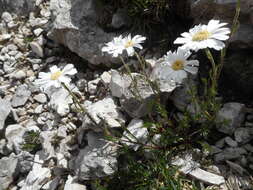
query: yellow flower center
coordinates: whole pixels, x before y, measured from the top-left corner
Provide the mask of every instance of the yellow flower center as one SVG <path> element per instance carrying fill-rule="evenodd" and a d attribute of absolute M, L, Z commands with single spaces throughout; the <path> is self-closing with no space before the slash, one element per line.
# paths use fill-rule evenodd
<path fill-rule="evenodd" d="M 206 30 L 202 30 L 204 31 L 197 32 L 192 38 L 192 41 L 202 41 L 208 39 L 210 37 L 211 33 Z"/>
<path fill-rule="evenodd" d="M 181 70 L 184 68 L 184 61 L 180 60 L 176 60 L 172 65 L 171 68 L 176 71 Z"/>
<path fill-rule="evenodd" d="M 52 79 L 50 80 L 56 80 L 61 76 L 62 72 L 63 71 L 58 71 L 53 73 L 52 73 L 50 78 Z"/>
<path fill-rule="evenodd" d="M 128 43 L 125 44 L 125 48 L 127 48 L 133 46 L 133 42 L 134 41 L 130 40 L 126 42 Z"/>

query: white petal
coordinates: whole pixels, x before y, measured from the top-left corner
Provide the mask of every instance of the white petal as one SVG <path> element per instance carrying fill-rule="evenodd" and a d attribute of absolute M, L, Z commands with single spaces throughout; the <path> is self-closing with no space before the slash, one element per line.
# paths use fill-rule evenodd
<path fill-rule="evenodd" d="M 62 69 L 63 74 L 71 75 L 75 75 L 77 72 L 77 70 L 75 69 L 73 64 L 67 64 L 63 69 L 63 71 Z"/>
<path fill-rule="evenodd" d="M 133 56 L 135 51 L 133 47 L 130 47 L 126 49 L 127 53 L 129 56 Z"/>
<path fill-rule="evenodd" d="M 195 73 L 196 75 L 198 71 L 198 67 L 194 67 L 190 66 L 186 65 L 188 66 L 185 66 L 184 70 L 190 73 L 195 75 Z"/>
<path fill-rule="evenodd" d="M 190 60 L 186 62 L 186 65 L 199 66 L 199 61 L 197 60 Z"/>
<path fill-rule="evenodd" d="M 72 80 L 68 77 L 66 76 L 62 76 L 58 79 L 60 83 L 61 82 L 66 84 L 69 84 L 71 81 Z"/>
<path fill-rule="evenodd" d="M 134 47 L 141 49 L 144 48 L 139 44 L 134 44 Z"/>
<path fill-rule="evenodd" d="M 180 37 L 178 38 L 174 41 L 174 44 L 183 44 L 188 42 L 189 40 L 190 39 Z"/>
<path fill-rule="evenodd" d="M 61 70 L 55 65 L 51 67 L 50 68 L 50 72 L 52 73 L 54 73 Z"/>
<path fill-rule="evenodd" d="M 51 75 L 50 73 L 40 72 L 38 76 L 38 78 L 49 79 L 50 79 Z"/>

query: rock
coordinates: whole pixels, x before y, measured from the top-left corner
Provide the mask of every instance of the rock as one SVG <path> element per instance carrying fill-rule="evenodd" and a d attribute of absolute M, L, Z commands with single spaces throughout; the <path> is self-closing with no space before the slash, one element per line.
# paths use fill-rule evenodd
<path fill-rule="evenodd" d="M 30 90 L 29 90 L 27 85 L 25 84 L 20 86 L 16 89 L 14 97 L 13 96 L 12 101 L 11 103 L 13 107 L 23 106 L 27 101 L 31 94 Z"/>
<path fill-rule="evenodd" d="M 246 170 L 239 165 L 233 162 L 227 160 L 226 162 L 230 167 L 230 168 L 234 170 L 241 175 L 243 175 L 244 172 L 248 172 Z"/>
<path fill-rule="evenodd" d="M 0 190 L 4 190 L 8 189 L 9 185 L 13 182 L 18 175 L 19 173 L 19 169 L 18 160 L 13 152 L 10 156 L 1 158 L 0 161 Z"/>
<path fill-rule="evenodd" d="M 110 65 L 116 61 L 118 62 L 118 59 L 113 58 L 109 55 L 102 55 L 101 49 L 104 44 L 112 40 L 116 35 L 114 32 L 106 33 L 104 29 L 99 26 L 106 26 L 105 21 L 109 20 L 108 24 L 111 24 L 110 19 L 113 15 L 108 15 L 108 11 L 105 6 L 104 3 L 98 0 L 86 0 L 88 1 L 76 0 L 71 1 L 65 0 L 51 0 L 50 3 L 50 8 L 52 15 L 53 22 L 53 26 L 48 36 L 52 39 L 59 43 L 64 45 L 84 59 L 95 65 L 102 64 Z"/>
<path fill-rule="evenodd" d="M 245 149 L 241 148 L 226 148 L 226 149 L 222 151 L 223 152 L 217 154 L 214 156 L 214 160 L 217 162 L 220 162 L 233 159 L 240 158 L 242 154 L 246 154 L 247 153 Z"/>
<path fill-rule="evenodd" d="M 125 119 L 112 97 L 109 96 L 99 101 L 88 106 L 86 109 L 88 113 L 92 118 L 92 120 L 86 115 L 83 120 L 82 128 L 86 130 L 89 129 L 99 132 L 104 130 L 104 126 L 106 126 L 112 128 L 118 128 L 125 124 Z"/>
<path fill-rule="evenodd" d="M 38 28 L 33 31 L 33 32 L 37 37 L 41 35 L 40 34 L 44 31 L 43 30 L 42 28 Z"/>
<path fill-rule="evenodd" d="M 45 156 L 42 151 L 40 151 L 36 153 L 33 164 L 32 169 L 27 176 L 25 180 L 23 185 L 20 190 L 34 189 L 41 189 L 42 185 L 45 184 L 45 181 L 50 181 L 48 180 L 52 177 L 50 169 L 43 167 L 43 161 L 45 158 Z"/>
<path fill-rule="evenodd" d="M 11 22 L 13 20 L 12 15 L 8 12 L 3 12 L 2 15 L 2 17 L 1 17 L 3 21 L 5 21 L 7 23 Z"/>
<path fill-rule="evenodd" d="M 15 125 L 8 125 L 5 131 L 5 138 L 6 138 L 8 142 L 7 145 L 8 149 L 12 150 L 14 149 L 16 153 L 19 153 L 21 150 L 21 145 L 24 141 L 23 136 L 26 131 L 26 128 L 18 124 L 13 124 Z"/>
<path fill-rule="evenodd" d="M 44 54 L 43 50 L 41 46 L 41 45 L 36 42 L 32 42 L 29 44 L 34 54 L 35 53 L 38 57 L 43 58 Z"/>
<path fill-rule="evenodd" d="M 87 135 L 88 142 L 88 146 L 85 148 L 80 150 L 80 151 L 75 161 L 75 171 L 77 175 L 79 180 L 85 180 L 98 178 L 105 177 L 111 175 L 116 171 L 117 167 L 117 161 L 116 156 L 117 146 L 112 143 L 105 140 L 102 133 L 89 132 Z"/>
<path fill-rule="evenodd" d="M 120 9 L 120 7 L 114 15 L 113 13 L 112 20 L 111 24 L 113 28 L 118 29 L 124 27 L 129 27 L 131 24 L 131 19 L 128 15 L 128 11 L 125 9 Z"/>
<path fill-rule="evenodd" d="M 70 109 L 69 105 L 73 103 L 72 97 L 70 96 L 68 91 L 67 90 L 63 88 L 59 88 L 55 92 L 54 91 L 50 97 L 50 101 L 49 103 L 50 107 L 54 109 L 60 116 L 64 116 L 68 114 L 70 110 Z"/>
<path fill-rule="evenodd" d="M 20 71 L 16 71 L 15 73 L 11 74 L 11 76 L 10 77 L 14 79 L 20 80 L 25 78 L 26 76 L 26 72 L 22 70 L 18 70 Z"/>
<path fill-rule="evenodd" d="M 242 144 L 246 144 L 247 143 L 253 139 L 253 128 L 237 128 L 234 133 L 235 139 L 238 143 Z"/>
<path fill-rule="evenodd" d="M 108 86 L 110 84 L 111 78 L 111 74 L 110 73 L 105 71 L 105 73 L 104 71 L 100 77 L 102 82 L 105 86 Z"/>
<path fill-rule="evenodd" d="M 64 190 L 86 190 L 86 186 L 79 184 L 76 182 L 75 183 L 75 179 L 69 175 L 64 187 Z"/>
<path fill-rule="evenodd" d="M 91 94 L 96 94 L 97 88 L 98 83 L 100 82 L 100 78 L 98 78 L 94 80 L 88 82 L 88 92 Z"/>
<path fill-rule="evenodd" d="M 136 73 L 132 73 L 132 76 L 136 82 L 133 82 L 130 76 L 126 75 L 121 75 L 116 71 L 112 70 L 112 76 L 110 84 L 110 89 L 113 97 L 114 96 L 120 98 L 120 102 L 123 109 L 133 118 L 138 118 L 142 117 L 146 115 L 152 111 L 153 107 L 152 101 L 155 99 L 155 95 L 152 89 L 146 80 L 143 75 Z"/>
<path fill-rule="evenodd" d="M 40 103 L 42 103 L 42 104 L 47 102 L 47 98 L 45 94 L 39 93 L 41 94 L 38 94 L 33 97 L 34 99 L 35 100 Z"/>
<path fill-rule="evenodd" d="M 217 126 L 217 130 L 226 134 L 232 135 L 236 128 L 240 127 L 242 123 L 244 120 L 245 113 L 244 110 L 245 106 L 244 105 L 239 103 L 235 103 L 231 102 L 232 103 L 227 103 L 223 105 L 222 109 L 218 112 L 217 117 L 217 122 L 221 124 L 218 124 Z"/>
<path fill-rule="evenodd" d="M 34 112 L 35 114 L 39 114 L 43 112 L 43 105 L 39 105 L 35 108 Z"/>
<path fill-rule="evenodd" d="M 225 183 L 225 180 L 223 176 L 217 175 L 206 171 L 199 168 L 196 168 L 196 169 L 190 172 L 189 175 L 195 178 L 200 181 L 204 182 L 205 184 L 214 185 L 220 185 Z"/>
<path fill-rule="evenodd" d="M 32 12 L 35 8 L 35 0 L 2 0 L 0 2 L 0 15 L 5 11 L 7 11 L 11 13 L 16 13 L 18 15 L 28 15 L 28 13 Z"/>
<path fill-rule="evenodd" d="M 11 104 L 8 100 L 2 99 L 0 97 L 0 106 L 1 104 L 0 109 L 0 131 L 3 130 L 5 121 L 11 110 Z"/>
<path fill-rule="evenodd" d="M 11 151 L 7 148 L 7 144 L 5 139 L 1 139 L 0 142 L 0 154 L 4 155 L 8 155 L 10 152 Z"/>
<path fill-rule="evenodd" d="M 138 143 L 145 144 L 147 143 L 148 137 L 148 132 L 147 128 L 143 127 L 143 120 L 137 119 L 133 119 L 129 124 L 127 127 L 128 131 L 124 131 L 123 135 L 121 139 L 121 143 L 122 143 L 132 148 L 136 151 L 138 150 L 138 148 L 142 145 L 138 144 Z M 135 142 L 137 142 L 136 143 L 132 143 Z M 131 142 L 128 141 L 130 140 Z"/>
<path fill-rule="evenodd" d="M 54 139 L 57 137 L 57 133 L 54 129 L 54 131 L 42 131 L 40 134 L 40 142 L 42 143 L 42 147 L 44 152 L 44 156 L 48 157 L 46 158 L 48 159 L 56 157 L 56 153 L 53 145 L 53 141 L 57 139 Z M 60 142 L 57 142 L 58 146 Z"/>
<path fill-rule="evenodd" d="M 230 137 L 226 137 L 225 140 L 226 143 L 231 147 L 237 147 L 238 145 L 239 144 Z"/>
<path fill-rule="evenodd" d="M 17 156 L 19 163 L 19 167 L 20 173 L 25 174 L 27 174 L 32 168 L 34 157 L 35 156 L 27 152 L 23 151 L 21 153 L 17 155 Z"/>

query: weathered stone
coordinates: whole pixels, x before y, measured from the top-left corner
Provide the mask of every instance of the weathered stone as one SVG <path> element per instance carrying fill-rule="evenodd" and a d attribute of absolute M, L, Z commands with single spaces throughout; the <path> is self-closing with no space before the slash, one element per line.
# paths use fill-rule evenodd
<path fill-rule="evenodd" d="M 113 28 L 118 29 L 123 27 L 127 27 L 131 25 L 131 19 L 128 15 L 128 13 L 126 9 L 118 9 L 116 13 L 112 16 L 112 20 L 111 24 Z"/>
<path fill-rule="evenodd" d="M 39 43 L 35 42 L 32 42 L 29 44 L 32 50 L 38 57 L 42 58 L 44 56 L 44 52 L 43 49 Z"/>
<path fill-rule="evenodd" d="M 75 177 L 72 177 L 69 175 L 64 187 L 64 190 L 86 190 L 86 186 L 79 184 L 75 181 L 78 181 L 73 178 Z"/>
<path fill-rule="evenodd" d="M 88 142 L 88 146 L 85 148 L 80 150 L 80 152 L 75 161 L 75 171 L 78 176 L 79 180 L 84 180 L 104 177 L 110 175 L 111 175 L 116 171 L 117 167 L 117 161 L 116 156 L 117 146 L 112 143 L 105 140 L 102 133 L 98 133 L 90 132 L 87 135 Z"/>
<path fill-rule="evenodd" d="M 19 153 L 21 150 L 21 145 L 24 141 L 23 136 L 26 131 L 26 128 L 18 124 L 13 124 L 15 125 L 8 125 L 5 131 L 5 137 L 7 140 L 8 141 L 7 146 L 10 150 L 15 150 L 15 152 Z"/>
<path fill-rule="evenodd" d="M 214 160 L 217 162 L 221 162 L 227 160 L 229 160 L 238 158 L 242 157 L 240 156 L 247 153 L 247 152 L 245 149 L 241 148 L 226 148 L 226 149 L 222 151 L 223 152 L 217 154 L 214 156 Z"/>
<path fill-rule="evenodd" d="M 82 128 L 86 130 L 87 129 L 91 129 L 98 132 L 103 131 L 104 127 L 102 126 L 107 126 L 111 128 L 115 128 L 120 127 L 125 124 L 125 119 L 112 97 L 109 96 L 99 101 L 88 106 L 87 107 L 86 109 L 89 115 L 92 119 L 92 120 L 86 115 L 83 120 Z"/>
<path fill-rule="evenodd" d="M 232 103 L 226 103 L 218 113 L 217 118 L 217 122 L 219 123 L 217 126 L 217 130 L 226 134 L 230 134 L 231 135 L 236 129 L 236 128 L 240 127 L 240 126 L 244 120 L 245 113 L 244 110 L 245 106 L 244 105 L 239 103 L 235 103 L 231 102 Z"/>
<path fill-rule="evenodd" d="M 5 121 L 11 110 L 11 103 L 8 101 L 0 98 L 0 106 L 1 104 L 0 109 L 0 132 L 4 127 L 4 125 Z"/>
<path fill-rule="evenodd" d="M 5 11 L 7 11 L 11 13 L 15 13 L 19 15 L 27 15 L 32 11 L 35 9 L 35 0 L 0 0 L 0 15 Z"/>
<path fill-rule="evenodd" d="M 34 96 L 34 100 L 35 100 L 40 103 L 46 103 L 47 102 L 47 98 L 45 94 L 38 94 Z"/>
<path fill-rule="evenodd" d="M 113 59 L 110 55 L 102 56 L 101 48 L 103 44 L 108 42 L 112 40 L 116 35 L 115 33 L 107 33 L 101 28 L 99 23 L 109 20 L 108 24 L 112 24 L 111 23 L 110 15 L 105 15 L 109 12 L 104 9 L 106 8 L 102 1 L 96 0 L 72 0 L 71 2 L 67 0 L 50 0 L 50 8 L 52 13 L 53 23 L 53 27 L 49 35 L 49 37 L 57 42 L 66 46 L 72 51 L 76 53 L 81 57 L 87 60 L 91 63 L 97 65 L 102 63 L 107 64 L 115 63 L 115 58 Z M 104 26 L 107 24 L 101 24 Z"/>
<path fill-rule="evenodd" d="M 24 85 L 19 86 L 16 90 L 14 97 L 13 96 L 12 101 L 11 103 L 13 107 L 23 106 L 27 101 L 31 94 L 31 92 L 28 88 L 28 86 L 24 84 Z"/>
<path fill-rule="evenodd" d="M 237 147 L 238 145 L 237 141 L 234 141 L 231 137 L 227 137 L 226 136 L 225 141 L 230 147 Z"/>
<path fill-rule="evenodd" d="M 136 151 L 141 145 L 138 143 L 145 144 L 146 144 L 148 139 L 148 132 L 147 128 L 143 127 L 143 120 L 137 119 L 133 119 L 129 124 L 127 127 L 127 131 L 124 131 L 123 135 L 121 139 L 121 142 L 126 145 L 132 148 Z M 129 142 L 130 141 L 132 142 Z"/>
<path fill-rule="evenodd" d="M 253 139 L 253 128 L 237 128 L 234 133 L 235 139 L 238 143 L 242 144 L 246 144 L 247 143 Z"/>

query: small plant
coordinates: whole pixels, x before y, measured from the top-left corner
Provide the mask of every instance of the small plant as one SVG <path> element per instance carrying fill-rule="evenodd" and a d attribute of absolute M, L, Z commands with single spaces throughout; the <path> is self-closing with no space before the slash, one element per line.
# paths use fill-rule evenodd
<path fill-rule="evenodd" d="M 29 151 L 27 152 L 35 153 L 40 150 L 41 150 L 42 146 L 39 138 L 40 134 L 39 131 L 35 131 L 31 130 L 31 131 L 26 132 L 24 136 L 24 142 L 22 146 L 22 150 Z"/>

